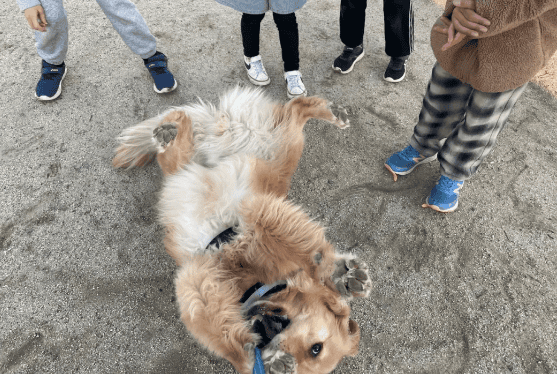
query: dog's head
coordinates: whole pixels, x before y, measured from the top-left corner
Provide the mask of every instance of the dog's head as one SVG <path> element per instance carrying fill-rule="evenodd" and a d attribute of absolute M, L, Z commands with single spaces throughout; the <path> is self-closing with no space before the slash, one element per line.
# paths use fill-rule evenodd
<path fill-rule="evenodd" d="M 286 353 L 295 359 L 296 374 L 322 374 L 331 373 L 344 356 L 354 356 L 358 350 L 360 336 L 358 324 L 354 321 L 349 319 L 350 309 L 348 305 L 338 293 L 323 285 L 316 282 L 301 272 L 287 282 L 287 286 L 277 292 L 266 299 L 258 300 L 246 313 L 253 322 L 254 331 L 258 332 L 262 338 L 260 345 L 263 351 L 263 357 L 271 360 L 275 357 L 279 357 L 276 352 Z"/>

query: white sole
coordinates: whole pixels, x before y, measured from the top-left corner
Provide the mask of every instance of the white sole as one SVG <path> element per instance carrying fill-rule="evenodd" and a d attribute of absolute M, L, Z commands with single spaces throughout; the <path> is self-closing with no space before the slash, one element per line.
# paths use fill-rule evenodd
<path fill-rule="evenodd" d="M 162 90 L 158 90 L 156 86 L 156 84 L 154 84 L 154 90 L 155 92 L 160 94 L 163 93 L 167 93 L 173 91 L 177 86 L 177 82 L 178 81 L 174 80 L 174 84 L 173 87 L 169 88 L 163 88 Z"/>
<path fill-rule="evenodd" d="M 265 86 L 269 84 L 270 84 L 270 78 L 264 81 L 258 81 L 254 79 L 248 74 L 248 77 L 251 83 L 257 86 Z"/>
<path fill-rule="evenodd" d="M 303 97 L 307 96 L 307 90 L 300 94 L 291 94 L 287 89 L 287 97 L 290 99 L 301 97 Z"/>

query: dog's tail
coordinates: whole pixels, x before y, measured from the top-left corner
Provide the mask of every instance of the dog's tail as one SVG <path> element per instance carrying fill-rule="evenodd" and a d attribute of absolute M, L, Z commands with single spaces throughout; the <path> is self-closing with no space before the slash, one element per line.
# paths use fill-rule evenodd
<path fill-rule="evenodd" d="M 143 165 L 151 161 L 158 151 L 159 144 L 153 136 L 153 132 L 160 122 L 163 116 L 158 116 L 144 121 L 134 126 L 123 130 L 117 139 L 119 145 L 116 150 L 116 154 L 113 160 L 113 166 L 118 168 L 123 167 L 129 168 Z"/>

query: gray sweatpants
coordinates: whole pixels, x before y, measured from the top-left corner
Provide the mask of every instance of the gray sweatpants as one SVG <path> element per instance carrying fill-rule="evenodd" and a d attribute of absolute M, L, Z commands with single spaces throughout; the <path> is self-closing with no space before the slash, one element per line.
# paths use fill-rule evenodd
<path fill-rule="evenodd" d="M 133 3 L 128 0 L 96 0 L 99 5 L 112 24 L 115 29 L 129 48 L 143 59 L 148 58 L 155 54 L 156 50 L 156 41 L 154 36 L 150 32 L 145 21 Z M 35 31 L 35 37 L 37 50 L 40 57 L 50 64 L 60 64 L 65 60 L 68 48 L 68 25 L 66 12 L 63 6 L 63 0 L 41 0 L 41 4 L 44 10 L 48 25 L 45 32 Z"/>
<path fill-rule="evenodd" d="M 448 73 L 437 62 L 433 69 L 417 124 L 409 144 L 424 156 L 429 157 L 437 153 L 441 168 L 441 174 L 454 180 L 467 180 L 474 174 L 480 164 L 494 148 L 498 134 L 504 127 L 514 105 L 523 92 L 527 84 L 505 92 L 488 93 L 479 91 Z M 439 140 L 446 138 L 445 142 L 441 147 Z"/>

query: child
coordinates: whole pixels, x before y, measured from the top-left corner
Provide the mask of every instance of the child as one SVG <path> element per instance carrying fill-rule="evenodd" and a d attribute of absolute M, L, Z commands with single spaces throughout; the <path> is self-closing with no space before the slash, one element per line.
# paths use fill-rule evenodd
<path fill-rule="evenodd" d="M 17 0 L 20 8 L 24 13 L 31 28 L 35 30 L 35 36 L 37 51 L 42 60 L 42 68 L 41 77 L 37 85 L 35 95 L 40 100 L 54 100 L 60 95 L 62 88 L 62 82 L 67 72 L 67 68 L 64 62 L 68 47 L 68 24 L 62 0 Z M 142 58 L 154 81 L 154 90 L 158 93 L 170 92 L 176 88 L 177 83 L 167 67 L 167 57 L 160 52 L 156 51 L 156 40 L 149 30 L 144 20 L 133 3 L 128 0 L 96 0 L 116 30 L 131 50 Z"/>
<path fill-rule="evenodd" d="M 241 20 L 241 31 L 244 53 L 244 61 L 249 80 L 256 85 L 268 85 L 270 81 L 263 64 L 259 51 L 260 25 L 265 13 L 270 9 L 273 13 L 273 18 L 278 30 L 284 66 L 284 76 L 287 87 L 287 97 L 292 98 L 307 95 L 307 91 L 302 81 L 302 76 L 299 70 L 299 43 L 298 26 L 294 12 L 305 4 L 306 0 L 215 0 L 219 3 L 230 7 L 243 13 Z"/>
<path fill-rule="evenodd" d="M 399 82 L 404 79 L 406 72 L 406 63 L 413 49 L 414 29 L 413 31 L 414 20 L 412 0 L 383 0 L 383 6 L 385 37 L 385 52 L 391 59 L 383 76 L 384 80 L 391 82 Z M 364 55 L 363 41 L 365 22 L 365 13 L 367 5 L 367 0 L 341 0 L 340 21 L 340 37 L 345 46 L 341 55 L 334 60 L 333 69 L 344 74 L 351 72 L 356 62 L 360 60 Z"/>
<path fill-rule="evenodd" d="M 557 48 L 557 0 L 541 0 L 534 2 L 527 0 L 515 0 L 510 6 L 508 0 L 457 0 L 447 2 L 446 10 L 432 30 L 431 45 L 437 60 L 423 102 L 423 106 L 409 146 L 389 158 L 385 165 L 396 181 L 398 175 L 406 175 L 420 164 L 438 159 L 441 167 L 441 177 L 422 206 L 441 212 L 452 212 L 457 208 L 459 192 L 465 181 L 473 175 L 481 163 L 494 147 L 497 135 L 503 128 L 512 108 L 524 90 L 529 80 L 545 65 Z M 445 143 L 439 143 L 446 137 Z"/>

